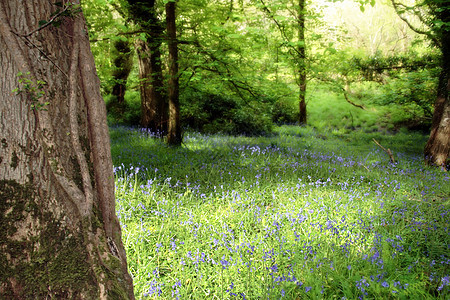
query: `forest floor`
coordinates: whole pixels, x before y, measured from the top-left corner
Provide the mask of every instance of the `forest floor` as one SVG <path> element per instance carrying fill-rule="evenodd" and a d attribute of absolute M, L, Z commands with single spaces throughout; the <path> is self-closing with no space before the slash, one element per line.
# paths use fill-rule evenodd
<path fill-rule="evenodd" d="M 123 238 L 137 298 L 180 299 L 402 299 L 450 299 L 450 173 L 424 165 L 422 157 L 426 136 L 403 131 L 395 135 L 377 133 L 318 131 L 309 127 L 283 126 L 276 128 L 273 135 L 265 137 L 239 137 L 185 133 L 183 147 L 172 148 L 136 129 L 121 127 L 111 128 L 112 155 L 115 167 L 117 212 L 122 226 Z M 396 163 L 391 163 L 388 155 L 373 142 L 374 138 L 384 147 L 392 150 Z"/>

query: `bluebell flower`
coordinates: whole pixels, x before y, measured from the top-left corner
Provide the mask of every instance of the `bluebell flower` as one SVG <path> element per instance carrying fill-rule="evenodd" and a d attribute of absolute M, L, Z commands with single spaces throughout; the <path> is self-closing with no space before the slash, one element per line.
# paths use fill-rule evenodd
<path fill-rule="evenodd" d="M 226 292 L 230 292 L 234 287 L 234 283 L 232 281 L 230 285 L 230 286 L 226 291 Z"/>
<path fill-rule="evenodd" d="M 438 291 L 441 291 L 445 286 L 449 286 L 450 284 L 450 276 L 446 276 L 441 278 L 441 284 L 438 288 Z"/>
<path fill-rule="evenodd" d="M 230 263 L 226 260 L 225 259 L 225 255 L 221 258 L 223 259 L 219 262 L 222 264 L 223 269 L 229 268 L 228 267 Z"/>

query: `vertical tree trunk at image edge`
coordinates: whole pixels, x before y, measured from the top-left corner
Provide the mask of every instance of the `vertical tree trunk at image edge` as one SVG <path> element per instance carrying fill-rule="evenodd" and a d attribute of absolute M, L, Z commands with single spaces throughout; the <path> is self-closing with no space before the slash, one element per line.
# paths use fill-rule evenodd
<path fill-rule="evenodd" d="M 167 31 L 168 36 L 169 58 L 169 78 L 168 87 L 169 109 L 169 121 L 167 141 L 169 145 L 175 145 L 173 146 L 181 145 L 182 141 L 180 119 L 179 89 L 178 70 L 178 46 L 176 34 L 176 2 L 168 2 L 166 5 Z"/>
<path fill-rule="evenodd" d="M 299 0 L 298 13 L 297 19 L 298 25 L 298 50 L 297 48 L 298 56 L 298 75 L 299 97 L 299 124 L 307 124 L 307 107 L 305 99 L 306 95 L 307 80 L 306 71 L 306 52 L 305 29 L 305 0 Z"/>
<path fill-rule="evenodd" d="M 431 131 L 429 139 L 425 147 L 424 154 L 426 162 L 432 164 L 448 169 L 447 163 L 450 152 L 450 33 L 447 29 L 442 36 L 442 55 L 443 64 L 438 87 L 438 95 L 435 103 Z"/>
<path fill-rule="evenodd" d="M 91 52 L 84 18 L 79 8 L 79 0 L 55 5 L 46 0 L 16 1 L 0 0 L 0 64 L 3 71 L 0 86 L 0 294 L 2 299 L 134 299 L 132 280 L 127 271 L 126 254 L 122 243 L 120 225 L 115 212 L 114 181 L 105 104 L 100 94 L 100 86 Z"/>

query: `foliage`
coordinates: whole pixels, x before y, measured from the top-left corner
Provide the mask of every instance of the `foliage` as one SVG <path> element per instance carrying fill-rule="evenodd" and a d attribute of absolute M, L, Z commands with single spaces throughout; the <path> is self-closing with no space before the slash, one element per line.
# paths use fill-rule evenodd
<path fill-rule="evenodd" d="M 436 69 L 439 69 L 441 62 L 441 58 L 438 54 L 430 52 L 423 55 L 413 51 L 412 51 L 398 55 L 383 55 L 380 53 L 376 53 L 375 55 L 371 56 L 360 57 L 356 56 L 352 58 L 352 64 L 355 70 L 360 72 L 363 79 L 368 81 L 383 82 L 388 78 L 393 77 L 395 78 L 399 74 L 407 72 L 419 72 L 425 70 L 430 70 L 434 71 L 433 74 L 427 74 L 430 75 L 437 76 Z"/>
<path fill-rule="evenodd" d="M 449 295 L 450 258 L 447 251 L 450 244 L 448 232 L 450 195 L 449 174 L 422 165 L 421 152 L 427 137 L 406 132 L 395 136 L 362 133 L 343 135 L 339 138 L 329 132 L 319 132 L 309 127 L 283 126 L 275 130 L 278 136 L 252 138 L 217 135 L 186 134 L 184 148 L 173 149 L 139 132 L 123 128 L 112 128 L 112 151 L 115 165 L 117 208 L 130 267 L 134 279 L 136 296 L 144 298 L 187 298 L 304 299 L 373 299 L 404 298 L 447 299 Z M 399 163 L 392 165 L 385 153 L 369 141 L 373 137 L 392 150 Z"/>
<path fill-rule="evenodd" d="M 298 88 L 292 69 L 298 62 L 291 57 L 297 46 L 295 4 L 291 0 L 287 6 L 283 1 L 263 1 L 267 6 L 262 5 L 260 1 L 224 1 L 203 1 L 178 2 L 177 24 L 180 52 L 180 92 L 184 126 L 208 132 L 224 132 L 240 134 L 249 128 L 253 135 L 257 132 L 268 132 L 268 119 L 275 123 L 294 123 L 294 117 L 298 116 Z M 306 38 L 308 45 L 308 81 L 320 80 L 327 85 L 329 99 L 344 100 L 340 95 L 346 95 L 350 101 L 372 111 L 361 113 L 343 103 L 321 101 L 325 91 L 313 84 L 307 91 L 308 112 L 313 125 L 319 128 L 326 126 L 342 131 L 363 127 L 366 131 L 381 130 L 398 126 L 405 121 L 424 127 L 428 125 L 429 98 L 432 93 L 431 81 L 426 80 L 426 76 L 435 77 L 434 69 L 439 60 L 416 35 L 396 16 L 395 11 L 389 5 L 378 3 L 372 6 L 366 6 L 363 14 L 358 3 L 345 1 L 340 3 L 308 4 Z M 89 0 L 84 4 L 91 30 L 90 35 L 94 41 L 93 46 L 105 96 L 109 94 L 114 83 L 111 72 L 115 57 L 113 44 L 118 40 L 144 38 L 141 33 L 122 17 L 127 6 L 126 1 Z M 204 101 L 212 95 L 219 95 L 223 100 L 213 99 L 214 105 L 225 105 L 222 119 L 216 117 L 218 108 L 211 109 Z M 135 92 L 138 86 L 136 59 L 126 88 Z M 164 18 L 163 2 L 156 1 L 154 11 L 159 21 Z M 162 43 L 162 60 L 163 72 L 167 74 L 167 46 Z M 239 125 L 245 120 L 253 120 L 253 114 L 258 120 L 258 127 Z M 369 90 L 364 90 L 369 79 L 381 82 L 380 86 L 371 85 Z M 390 117 L 401 123 L 388 124 Z M 121 115 L 117 114 L 111 118 L 121 121 Z M 139 112 L 131 111 L 127 114 L 136 116 Z M 246 106 L 246 112 L 238 111 Z"/>
<path fill-rule="evenodd" d="M 97 72 L 101 82 L 101 91 L 104 96 L 110 94 L 115 83 L 112 78 L 115 71 L 113 66 L 117 53 L 113 44 L 123 42 L 131 36 L 127 33 L 134 30 L 132 23 L 126 22 L 117 10 L 118 6 L 116 1 L 102 0 L 87 0 L 82 2 L 83 12 L 87 22 L 89 33 L 89 38 L 91 42 L 91 49 L 94 55 Z M 134 41 L 131 38 L 129 42 Z"/>
<path fill-rule="evenodd" d="M 402 108 L 404 112 L 401 118 L 396 120 L 395 118 L 391 120 L 394 125 L 427 130 L 431 123 L 431 119 L 433 112 L 433 106 L 437 92 L 437 83 L 440 70 L 440 56 L 432 53 L 421 55 L 412 51 L 406 54 L 383 56 L 380 52 L 373 56 L 366 57 L 356 56 L 351 59 L 352 62 L 351 67 L 353 71 L 351 77 L 354 82 L 359 82 L 370 81 L 380 84 L 375 90 L 371 89 L 371 94 L 365 93 L 360 94 L 359 98 L 365 100 L 365 103 L 378 106 L 397 106 Z"/>
<path fill-rule="evenodd" d="M 112 76 L 114 81 L 113 84 L 122 84 L 126 85 L 126 80 L 133 66 L 132 55 L 130 43 L 126 38 L 122 38 L 114 41 L 113 45 L 113 49 L 111 51 L 111 57 L 114 68 L 112 71 Z"/>
<path fill-rule="evenodd" d="M 391 79 L 384 85 L 382 87 L 378 97 L 376 98 L 377 104 L 383 105 L 398 104 L 404 108 L 405 112 L 411 116 L 409 118 L 411 123 L 422 124 L 426 126 L 431 124 L 431 120 L 433 113 L 433 106 L 437 92 L 438 71 L 434 70 L 426 70 L 419 72 L 410 72 L 403 74 Z"/>
<path fill-rule="evenodd" d="M 181 116 L 182 122 L 186 127 L 206 133 L 217 133 L 255 135 L 270 133 L 272 124 L 266 108 L 258 103 L 242 103 L 241 100 L 234 97 L 207 92 L 197 91 L 191 90 L 189 94 L 186 90 L 181 96 Z"/>
<path fill-rule="evenodd" d="M 287 99 L 279 99 L 273 104 L 272 111 L 272 120 L 274 123 L 279 125 L 284 124 L 292 124 L 297 123 L 297 122 L 299 118 L 298 116 L 299 114 L 297 105 L 296 105 Z"/>
<path fill-rule="evenodd" d="M 139 91 L 129 91 L 131 90 L 125 92 L 125 102 L 119 104 L 115 96 L 109 95 L 105 97 L 105 100 L 108 113 L 108 123 L 111 125 L 119 125 L 138 126 L 140 122 L 141 115 Z"/>

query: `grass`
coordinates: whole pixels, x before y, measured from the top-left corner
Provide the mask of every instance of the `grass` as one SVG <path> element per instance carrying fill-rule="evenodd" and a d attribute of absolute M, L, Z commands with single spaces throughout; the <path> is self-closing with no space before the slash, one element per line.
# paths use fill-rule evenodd
<path fill-rule="evenodd" d="M 141 131 L 123 127 L 111 128 L 112 150 L 115 168 L 117 209 L 137 298 L 162 299 L 448 299 L 450 295 L 450 193 L 449 174 L 423 165 L 421 153 L 427 137 L 403 132 L 394 136 L 366 133 L 318 132 L 310 127 L 283 126 L 275 129 L 274 136 L 253 138 L 187 133 L 182 148 L 171 148 Z M 393 150 L 398 163 L 393 166 L 385 153 L 370 141 L 375 137 L 382 145 Z"/>

